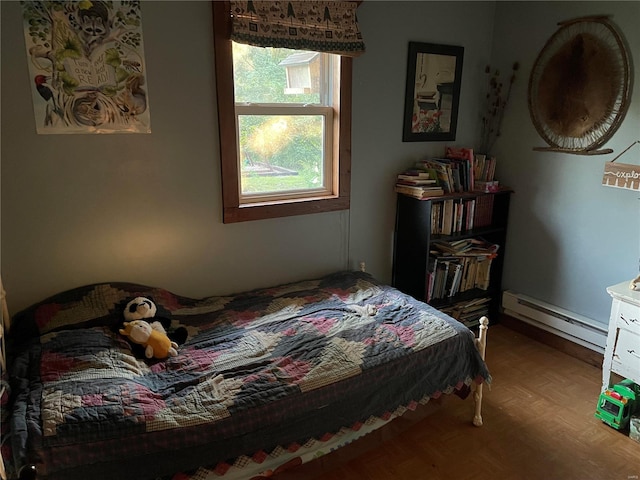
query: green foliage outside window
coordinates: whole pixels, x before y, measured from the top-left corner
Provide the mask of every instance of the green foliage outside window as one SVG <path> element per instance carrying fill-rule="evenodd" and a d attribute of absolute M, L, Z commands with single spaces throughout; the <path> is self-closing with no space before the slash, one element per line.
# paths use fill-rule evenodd
<path fill-rule="evenodd" d="M 318 116 L 298 116 L 242 115 L 239 123 L 240 149 L 242 157 L 242 167 L 259 164 L 284 168 L 297 173 L 289 176 L 242 175 L 242 189 L 244 193 L 289 190 L 306 189 L 318 187 L 322 182 L 323 149 L 322 140 L 322 122 L 318 122 Z M 235 103 L 257 103 L 280 104 L 286 103 L 307 104 L 319 104 L 319 94 L 286 94 L 286 69 L 278 63 L 297 51 L 281 49 L 254 47 L 233 43 Z M 266 138 L 270 140 L 269 147 L 264 147 Z"/>

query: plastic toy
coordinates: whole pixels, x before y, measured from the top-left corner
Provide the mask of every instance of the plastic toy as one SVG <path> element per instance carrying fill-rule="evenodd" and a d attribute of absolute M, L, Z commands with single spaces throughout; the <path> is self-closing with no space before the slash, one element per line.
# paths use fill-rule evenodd
<path fill-rule="evenodd" d="M 627 379 L 606 389 L 600 395 L 597 408 L 595 414 L 596 418 L 600 419 L 605 423 L 616 429 L 621 430 L 625 429 L 629 424 L 630 418 L 635 412 L 640 411 L 640 386 Z"/>

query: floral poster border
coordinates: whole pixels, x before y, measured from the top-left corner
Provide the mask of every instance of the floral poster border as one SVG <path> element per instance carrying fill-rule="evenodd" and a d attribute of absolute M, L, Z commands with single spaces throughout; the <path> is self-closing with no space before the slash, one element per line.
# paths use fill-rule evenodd
<path fill-rule="evenodd" d="M 464 52 L 464 47 L 414 42 L 409 42 L 403 132 L 403 142 L 422 141 L 455 141 Z"/>

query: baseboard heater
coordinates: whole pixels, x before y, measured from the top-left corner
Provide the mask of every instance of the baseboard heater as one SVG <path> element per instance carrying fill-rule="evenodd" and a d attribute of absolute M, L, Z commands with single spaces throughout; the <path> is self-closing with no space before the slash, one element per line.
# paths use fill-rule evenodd
<path fill-rule="evenodd" d="M 502 295 L 502 306 L 505 314 L 552 333 L 597 352 L 603 353 L 606 344 L 607 334 L 607 326 L 580 315 L 522 294 L 507 290 Z"/>

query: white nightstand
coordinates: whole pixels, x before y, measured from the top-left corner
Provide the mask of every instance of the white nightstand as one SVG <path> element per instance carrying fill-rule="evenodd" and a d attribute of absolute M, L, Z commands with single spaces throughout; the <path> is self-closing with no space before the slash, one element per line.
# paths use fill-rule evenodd
<path fill-rule="evenodd" d="M 603 380 L 602 391 L 609 386 L 611 371 L 640 385 L 640 291 L 632 290 L 628 287 L 631 282 L 627 281 L 607 288 L 607 291 L 613 298 L 603 365 Z"/>

